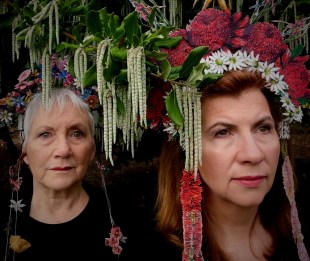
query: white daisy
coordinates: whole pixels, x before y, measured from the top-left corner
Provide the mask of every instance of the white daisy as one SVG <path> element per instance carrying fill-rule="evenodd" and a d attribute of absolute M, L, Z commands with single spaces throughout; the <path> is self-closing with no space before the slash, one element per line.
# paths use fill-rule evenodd
<path fill-rule="evenodd" d="M 227 57 L 222 55 L 222 52 L 218 51 L 216 52 L 214 52 L 210 57 L 210 69 L 212 73 L 221 74 L 222 74 L 229 69 L 227 67 L 228 61 Z"/>
<path fill-rule="evenodd" d="M 300 106 L 299 107 L 295 107 L 294 115 L 293 117 L 295 121 L 300 122 L 302 121 L 303 113 Z"/>
<path fill-rule="evenodd" d="M 280 92 L 283 93 L 285 89 L 286 91 L 288 88 L 287 84 L 283 81 L 284 75 L 280 75 L 278 72 L 274 74 L 272 78 L 271 77 L 267 85 L 271 90 L 272 91 L 279 95 Z"/>
<path fill-rule="evenodd" d="M 246 68 L 246 63 L 244 61 L 244 57 L 242 52 L 241 51 L 237 51 L 237 52 L 233 54 L 230 51 L 225 53 L 228 61 L 228 70 L 242 70 L 245 66 Z"/>
<path fill-rule="evenodd" d="M 259 68 L 258 70 L 262 73 L 262 77 L 269 81 L 270 78 L 275 78 L 275 74 L 279 69 L 280 68 L 274 67 L 274 63 L 269 64 L 266 62 L 259 62 Z"/>
<path fill-rule="evenodd" d="M 248 56 L 246 50 L 245 52 L 244 50 L 243 55 L 245 59 L 245 63 L 250 67 L 246 68 L 250 71 L 255 71 L 259 69 L 259 55 L 254 56 L 254 52 L 252 50 Z"/>

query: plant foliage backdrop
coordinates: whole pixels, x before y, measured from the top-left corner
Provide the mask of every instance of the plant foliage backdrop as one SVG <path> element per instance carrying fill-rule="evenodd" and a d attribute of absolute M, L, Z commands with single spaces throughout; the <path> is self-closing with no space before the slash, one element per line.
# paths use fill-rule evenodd
<path fill-rule="evenodd" d="M 180 135 L 184 120 L 180 108 L 177 104 L 176 89 L 189 86 L 197 89 L 202 82 L 217 80 L 218 75 L 204 75 L 200 60 L 209 51 L 213 51 L 222 47 L 207 41 L 206 35 L 191 35 L 191 45 L 185 43 L 182 34 L 189 23 L 202 10 L 211 7 L 231 13 L 242 12 L 242 16 L 249 16 L 249 24 L 266 21 L 275 25 L 282 32 L 283 42 L 294 51 L 293 56 L 307 55 L 309 46 L 308 31 L 310 20 L 302 11 L 307 1 L 283 1 L 279 0 L 235 1 L 215 0 L 198 1 L 164 0 L 134 1 L 130 0 L 116 1 L 77 0 L 13 1 L 1 1 L 1 11 L 4 18 L 0 28 L 9 28 L 11 43 L 10 58 L 13 64 L 18 64 L 20 70 L 15 83 L 7 89 L 2 88 L 0 104 L 1 125 L 22 129 L 21 122 L 27 104 L 34 93 L 41 92 L 47 106 L 51 88 L 62 86 L 74 89 L 89 105 L 97 121 L 97 139 L 107 159 L 113 164 L 113 145 L 119 143 L 134 156 L 136 147 L 139 143 L 144 132 L 148 129 L 158 130 L 163 128 L 172 135 Z M 309 87 L 302 82 L 295 94 L 307 117 L 309 106 Z M 263 42 L 276 41 L 276 39 L 264 39 L 264 34 L 256 36 Z M 233 28 L 219 28 L 214 24 L 214 32 L 220 30 L 224 32 Z M 206 30 L 202 23 L 197 23 L 198 28 Z M 220 41 L 220 36 L 214 33 L 213 38 Z M 5 61 L 1 60 L 1 67 L 6 67 Z M 299 70 L 301 66 L 289 69 Z M 287 79 L 294 77 L 287 74 Z M 237 34 L 233 40 L 238 41 Z M 146 108 L 146 103 L 152 104 Z M 238 44 L 231 41 L 231 45 Z M 173 133 L 174 129 L 180 133 Z"/>

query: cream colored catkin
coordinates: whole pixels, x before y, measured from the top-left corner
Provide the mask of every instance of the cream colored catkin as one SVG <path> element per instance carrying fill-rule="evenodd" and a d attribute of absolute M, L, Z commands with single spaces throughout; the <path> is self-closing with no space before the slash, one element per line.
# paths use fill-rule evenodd
<path fill-rule="evenodd" d="M 187 89 L 186 93 L 187 97 L 188 115 L 188 131 L 189 131 L 188 135 L 189 153 L 189 169 L 193 169 L 194 156 L 193 155 L 194 147 L 193 130 L 194 126 L 193 121 L 194 121 L 193 112 L 193 91 L 191 87 L 186 87 Z"/>
<path fill-rule="evenodd" d="M 52 4 L 49 10 L 48 16 L 49 20 L 49 32 L 48 37 L 49 35 L 48 42 L 49 50 L 49 54 L 52 54 L 52 48 L 53 32 L 53 15 L 54 5 Z"/>

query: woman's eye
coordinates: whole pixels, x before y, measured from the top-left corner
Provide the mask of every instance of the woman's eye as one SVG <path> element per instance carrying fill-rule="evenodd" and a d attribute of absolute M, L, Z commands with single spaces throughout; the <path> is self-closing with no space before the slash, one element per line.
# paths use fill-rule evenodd
<path fill-rule="evenodd" d="M 223 129 L 221 130 L 215 133 L 217 134 L 215 136 L 221 137 L 222 136 L 226 136 L 230 133 L 229 132 L 227 129 Z"/>
<path fill-rule="evenodd" d="M 72 136 L 76 138 L 80 138 L 84 137 L 84 133 L 80 131 L 74 131 L 72 134 Z"/>
<path fill-rule="evenodd" d="M 260 125 L 262 126 L 258 126 L 260 127 L 258 128 L 260 132 L 265 133 L 270 131 L 271 127 L 267 125 Z"/>
<path fill-rule="evenodd" d="M 48 132 L 42 132 L 44 133 L 40 133 L 39 136 L 39 137 L 46 138 L 50 137 L 52 135 Z"/>

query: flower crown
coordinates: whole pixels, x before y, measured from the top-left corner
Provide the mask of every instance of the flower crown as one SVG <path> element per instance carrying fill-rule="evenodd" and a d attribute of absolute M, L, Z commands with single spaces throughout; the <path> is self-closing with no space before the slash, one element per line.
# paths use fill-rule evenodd
<path fill-rule="evenodd" d="M 284 109 L 284 119 L 280 126 L 280 139 L 288 139 L 290 135 L 289 125 L 293 122 L 301 122 L 303 114 L 299 98 L 310 97 L 310 92 L 308 88 L 310 76 L 304 62 L 308 61 L 308 55 L 300 56 L 303 47 L 299 45 L 291 51 L 280 31 L 272 24 L 265 22 L 250 24 L 247 16 L 243 18 L 240 12 L 232 15 L 229 10 L 222 10 L 210 8 L 199 12 L 185 29 L 179 29 L 170 33 L 170 37 L 182 37 L 179 43 L 174 49 L 162 48 L 161 51 L 167 53 L 167 58 L 171 65 L 177 68 L 184 65 L 194 51 L 197 56 L 201 55 L 200 64 L 195 67 L 185 86 L 173 84 L 173 90 L 166 96 L 166 107 L 170 121 L 164 121 L 164 131 L 168 132 L 171 138 L 179 136 L 180 142 L 186 154 L 185 170 L 197 170 L 198 162 L 201 155 L 200 134 L 200 121 L 200 103 L 197 85 L 206 80 L 213 82 L 220 78 L 225 72 L 232 70 L 242 70 L 259 71 L 267 82 L 266 87 L 275 94 Z M 209 47 L 202 51 L 203 46 Z M 169 104 L 175 104 L 173 109 Z M 194 149 L 194 154 L 189 153 Z M 183 102 L 186 96 L 187 101 Z"/>

